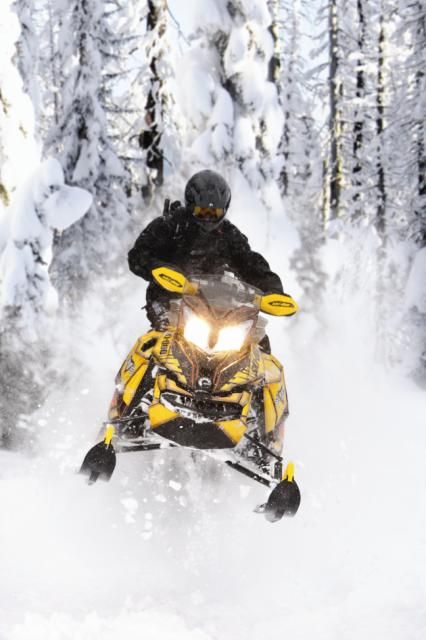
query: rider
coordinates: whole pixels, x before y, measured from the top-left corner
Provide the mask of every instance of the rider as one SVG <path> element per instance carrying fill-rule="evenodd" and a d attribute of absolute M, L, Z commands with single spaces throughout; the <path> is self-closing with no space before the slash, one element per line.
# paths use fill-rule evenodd
<path fill-rule="evenodd" d="M 284 293 L 280 278 L 271 270 L 267 261 L 258 253 L 251 250 L 247 238 L 225 217 L 231 200 L 231 193 L 229 185 L 218 173 L 210 170 L 203 170 L 192 176 L 185 187 L 185 207 L 178 202 L 172 204 L 170 213 L 156 218 L 143 230 L 128 255 L 130 270 L 136 275 L 149 281 L 146 309 L 148 318 L 154 329 L 163 330 L 167 324 L 167 316 L 173 295 L 166 291 L 155 282 L 151 272 L 157 267 L 167 265 L 186 274 L 220 274 L 226 271 L 232 272 L 240 279 L 258 288 L 264 293 Z M 269 351 L 269 342 L 266 337 L 262 348 Z"/>

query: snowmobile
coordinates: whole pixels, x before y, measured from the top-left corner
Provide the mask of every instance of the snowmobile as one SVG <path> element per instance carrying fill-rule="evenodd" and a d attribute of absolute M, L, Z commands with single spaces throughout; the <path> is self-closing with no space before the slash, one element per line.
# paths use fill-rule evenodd
<path fill-rule="evenodd" d="M 254 287 L 240 281 L 231 274 L 186 276 L 168 267 L 159 267 L 152 272 L 155 279 L 166 291 L 179 295 L 172 305 L 168 327 L 163 331 L 150 331 L 138 339 L 119 370 L 102 441 L 89 449 L 79 472 L 88 475 L 90 485 L 99 479 L 109 480 L 116 466 L 116 453 L 183 447 L 204 451 L 221 459 L 231 468 L 272 489 L 267 501 L 255 509 L 272 522 L 296 513 L 300 504 L 300 492 L 294 477 L 294 464 L 290 462 L 284 469 L 281 455 L 288 404 L 283 368 L 279 361 L 259 345 L 265 335 L 266 320 L 258 315 L 260 311 L 273 315 L 293 315 L 297 310 L 297 304 L 288 294 L 263 294 Z"/>

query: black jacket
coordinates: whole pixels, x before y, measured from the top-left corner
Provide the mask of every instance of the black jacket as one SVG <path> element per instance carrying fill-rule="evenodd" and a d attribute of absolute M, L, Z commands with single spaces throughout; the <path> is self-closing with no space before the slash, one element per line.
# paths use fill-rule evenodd
<path fill-rule="evenodd" d="M 263 292 L 284 292 L 280 278 L 270 270 L 269 264 L 260 254 L 251 250 L 247 238 L 226 218 L 219 227 L 210 231 L 204 231 L 191 214 L 181 207 L 169 214 L 154 219 L 142 232 L 128 255 L 129 267 L 133 273 L 151 282 L 150 289 L 151 296 L 159 286 L 152 282 L 151 269 L 165 264 L 178 267 L 187 277 L 193 273 L 204 274 L 219 274 L 229 270 L 243 281 L 255 286 Z"/>

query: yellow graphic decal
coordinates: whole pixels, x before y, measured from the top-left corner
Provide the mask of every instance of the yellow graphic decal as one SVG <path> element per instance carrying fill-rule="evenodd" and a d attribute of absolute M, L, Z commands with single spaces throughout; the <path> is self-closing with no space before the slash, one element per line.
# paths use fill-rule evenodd
<path fill-rule="evenodd" d="M 267 354 L 263 354 L 262 359 L 264 367 L 264 371 L 265 381 L 268 383 L 272 383 L 276 382 L 281 381 L 282 377 L 282 367 L 278 360 L 274 356 Z"/>
<path fill-rule="evenodd" d="M 246 426 L 239 418 L 234 420 L 224 421 L 216 423 L 221 429 L 231 440 L 235 445 L 239 442 L 243 436 L 246 430 Z"/>
<path fill-rule="evenodd" d="M 178 413 L 174 412 L 167 408 L 159 402 L 156 402 L 151 405 L 148 411 L 149 418 L 151 426 L 154 429 L 159 426 L 180 416 Z"/>
<path fill-rule="evenodd" d="M 123 395 L 123 399 L 126 405 L 129 405 L 133 398 L 145 374 L 148 367 L 148 362 L 144 359 L 144 364 L 141 366 L 139 368 L 126 384 Z"/>
<path fill-rule="evenodd" d="M 274 400 L 272 396 L 271 391 L 267 384 L 264 388 L 264 408 L 265 430 L 267 433 L 271 432 L 275 427 L 277 423 L 277 418 L 278 418 Z"/>

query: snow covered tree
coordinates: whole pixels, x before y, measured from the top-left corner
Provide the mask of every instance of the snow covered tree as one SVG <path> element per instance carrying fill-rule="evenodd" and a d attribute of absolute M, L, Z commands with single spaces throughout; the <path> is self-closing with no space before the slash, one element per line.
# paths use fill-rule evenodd
<path fill-rule="evenodd" d="M 209 4 L 209 10 L 197 19 L 198 29 L 194 35 L 183 83 L 197 89 L 188 95 L 182 95 L 181 100 L 188 123 L 187 131 L 191 163 L 203 166 L 219 166 L 230 171 L 236 165 L 248 183 L 268 207 L 278 206 L 280 196 L 277 184 L 282 160 L 279 155 L 280 132 L 283 126 L 283 114 L 279 104 L 277 87 L 270 66 L 275 54 L 274 39 L 271 32 L 272 20 L 267 4 L 245 0 L 212 0 Z"/>
<path fill-rule="evenodd" d="M 81 186 L 93 194 L 93 204 L 88 214 L 79 222 L 56 237 L 52 273 L 61 295 L 77 299 L 93 278 L 98 277 L 116 264 L 116 257 L 122 251 L 122 238 L 128 219 L 128 203 L 125 190 L 127 175 L 112 146 L 108 133 L 103 98 L 105 87 L 104 64 L 113 48 L 111 32 L 106 21 L 104 4 L 95 0 L 74 0 L 64 5 L 60 3 L 56 9 L 61 17 L 61 31 L 59 35 L 61 62 L 61 72 L 64 78 L 60 100 L 60 117 L 49 138 L 47 148 L 56 151 L 63 168 L 67 183 Z"/>
<path fill-rule="evenodd" d="M 38 66 L 39 52 L 39 45 L 38 36 L 34 22 L 34 17 L 36 9 L 34 0 L 15 0 L 13 7 L 19 19 L 21 31 L 17 44 L 16 58 L 18 67 L 23 83 L 24 91 L 30 96 L 37 121 L 40 108 L 40 94 L 38 86 L 39 70 Z"/>
<path fill-rule="evenodd" d="M 341 101 L 343 89 L 342 80 L 339 66 L 340 62 L 339 39 L 339 21 L 338 0 L 330 0 L 329 9 L 329 89 L 330 110 L 329 123 L 330 146 L 329 169 L 329 204 L 330 218 L 333 219 L 339 217 L 341 186 L 342 188 L 342 169 L 341 146 L 342 123 L 341 116 Z"/>
<path fill-rule="evenodd" d="M 301 20 L 304 19 L 302 3 L 284 0 L 281 4 L 278 20 L 279 32 L 283 43 L 280 52 L 280 57 L 278 85 L 281 89 L 279 96 L 284 115 L 284 125 L 280 147 L 283 160 L 280 179 L 280 183 L 284 199 L 284 206 L 299 232 L 300 245 L 292 257 L 291 264 L 306 296 L 304 308 L 318 301 L 324 290 L 325 284 L 325 276 L 318 253 L 324 241 L 324 234 L 320 211 L 320 202 L 322 185 L 321 164 L 321 147 L 318 132 L 305 91 L 305 63 L 300 52 L 300 43 L 302 35 Z"/>
<path fill-rule="evenodd" d="M 401 207 L 398 217 L 401 221 L 399 225 L 400 235 L 409 242 L 411 263 L 410 262 L 405 300 L 404 329 L 406 352 L 403 357 L 407 369 L 421 386 L 426 387 L 426 311 L 424 295 L 424 284 L 426 276 L 426 81 L 425 71 L 426 63 L 426 8 L 424 3 L 415 1 L 408 4 L 400 2 L 400 25 L 396 32 L 397 41 L 407 42 L 408 54 L 400 63 L 403 72 L 399 74 L 397 87 L 401 95 L 396 130 L 391 132 L 398 141 L 400 152 L 395 168 L 399 199 Z"/>
<path fill-rule="evenodd" d="M 162 145 L 162 129 L 164 109 L 167 101 L 162 74 L 165 66 L 165 51 L 164 46 L 167 23 L 165 0 L 148 0 L 147 31 L 147 40 L 146 49 L 150 74 L 149 81 L 149 89 L 145 107 L 145 126 L 139 137 L 140 146 L 145 151 L 146 173 L 146 180 L 142 187 L 142 196 L 148 201 L 152 193 L 153 187 L 159 187 L 163 184 L 164 172 L 164 157 Z"/>
<path fill-rule="evenodd" d="M 64 176 L 60 165 L 55 159 L 45 161 L 18 190 L 0 222 L 0 234 L 5 242 L 0 252 L 0 283 L 1 287 L 0 304 L 0 351 L 2 359 L 0 378 L 2 393 L 0 400 L 0 411 L 3 415 L 5 428 L 0 435 L 3 444 L 11 446 L 19 441 L 16 430 L 26 424 L 25 416 L 30 415 L 41 403 L 45 395 L 45 382 L 47 359 L 51 339 L 47 339 L 52 323 L 51 315 L 56 307 L 56 294 L 50 283 L 48 272 L 52 248 L 54 230 L 62 231 L 81 217 L 91 205 L 91 195 L 80 188 L 64 186 Z"/>
<path fill-rule="evenodd" d="M 46 348 L 46 321 L 52 295 L 47 269 L 50 260 L 53 229 L 61 230 L 83 215 L 90 203 L 90 195 L 78 189 L 71 190 L 65 187 L 61 167 L 53 159 L 40 166 L 40 149 L 35 139 L 34 126 L 34 114 L 30 98 L 24 91 L 23 83 L 14 62 L 20 27 L 18 18 L 9 3 L 0 10 L 0 29 L 4 35 L 0 47 L 0 177 L 1 189 L 0 220 L 0 350 L 2 363 L 0 408 L 3 418 L 0 438 L 5 445 L 18 439 L 16 430 L 21 414 L 30 414 L 36 407 L 42 387 L 36 379 L 45 360 L 40 361 Z"/>
<path fill-rule="evenodd" d="M 21 78 L 13 60 L 15 53 L 15 47 L 20 34 L 20 29 L 18 17 L 12 9 L 12 1 L 6 0 L 0 10 L 0 31 L 2 35 L 0 42 L 0 196 L 0 207 L 8 206 L 19 183 L 29 175 L 37 165 L 39 158 L 39 151 L 34 134 L 34 113 L 30 97 L 24 93 Z"/>

